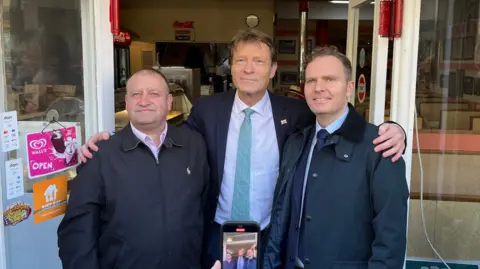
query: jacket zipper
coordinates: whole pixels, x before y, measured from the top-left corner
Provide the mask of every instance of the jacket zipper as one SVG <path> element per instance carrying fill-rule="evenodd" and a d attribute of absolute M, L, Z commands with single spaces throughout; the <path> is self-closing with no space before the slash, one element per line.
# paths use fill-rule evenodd
<path fill-rule="evenodd" d="M 129 151 L 135 149 L 141 142 L 142 141 L 138 141 L 135 146 L 133 146 L 132 148 L 126 149 Z M 152 152 L 153 157 L 155 158 L 156 164 L 159 164 L 159 160 L 158 155 L 156 157 L 155 154 Z M 161 149 L 160 147 L 159 154 L 161 150 Z"/>
<path fill-rule="evenodd" d="M 152 155 L 154 155 L 155 161 L 156 159 L 156 163 L 158 166 L 159 162 L 159 155 L 162 150 L 162 148 L 161 146 L 157 155 L 153 154 L 154 153 L 152 151 Z"/>

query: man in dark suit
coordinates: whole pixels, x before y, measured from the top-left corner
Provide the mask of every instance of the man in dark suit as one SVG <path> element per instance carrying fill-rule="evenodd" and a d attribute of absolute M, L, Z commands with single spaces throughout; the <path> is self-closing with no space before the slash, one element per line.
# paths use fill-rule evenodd
<path fill-rule="evenodd" d="M 267 89 L 277 70 L 275 42 L 271 37 L 255 29 L 240 31 L 230 42 L 230 63 L 233 82 L 237 89 L 199 99 L 193 106 L 185 126 L 195 130 L 202 134 L 207 144 L 212 186 L 206 219 L 208 220 L 205 237 L 203 268 L 210 268 L 216 260 L 221 260 L 220 225 L 229 220 L 250 220 L 259 223 L 263 234 L 269 225 L 274 193 L 277 182 L 279 161 L 281 157 L 284 144 L 288 135 L 314 122 L 315 117 L 304 102 L 282 96 L 274 95 Z M 405 147 L 405 137 L 403 129 L 395 123 L 386 123 L 381 126 L 378 138 L 373 142 L 378 145 L 376 150 L 383 151 L 384 157 L 394 156 L 392 160 L 400 159 Z M 86 145 L 82 146 L 82 162 L 91 156 L 90 150 L 99 150 L 94 144 L 99 140 L 108 139 L 109 134 L 105 132 L 92 136 Z M 259 249 L 259 258 L 261 258 L 261 249 Z"/>
<path fill-rule="evenodd" d="M 273 207 L 270 231 L 264 255 L 263 269 L 298 268 L 378 269 L 397 269 L 403 266 L 406 248 L 406 230 L 408 190 L 404 160 L 392 162 L 374 151 L 374 147 L 370 141 L 378 135 L 378 128 L 366 122 L 347 101 L 355 89 L 351 76 L 352 70 L 350 61 L 334 47 L 316 48 L 306 60 L 306 72 L 305 97 L 310 108 L 316 115 L 316 123 L 290 136 L 286 144 L 280 170 L 279 187 Z"/>

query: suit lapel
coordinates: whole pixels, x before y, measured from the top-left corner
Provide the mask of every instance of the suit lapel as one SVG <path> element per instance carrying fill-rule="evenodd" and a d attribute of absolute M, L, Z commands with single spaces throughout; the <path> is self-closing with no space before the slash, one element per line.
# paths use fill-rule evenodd
<path fill-rule="evenodd" d="M 236 90 L 231 91 L 227 92 L 222 101 L 218 103 L 217 118 L 217 136 L 218 148 L 217 146 L 218 173 L 219 183 L 221 183 L 223 175 L 223 171 L 225 160 L 226 148 L 229 125 L 232 110 L 235 96 Z"/>
<path fill-rule="evenodd" d="M 284 143 L 292 128 L 292 122 L 290 117 L 289 117 L 287 109 L 282 102 L 281 98 L 273 94 L 268 91 L 271 103 L 274 123 L 279 151 L 281 158 Z"/>

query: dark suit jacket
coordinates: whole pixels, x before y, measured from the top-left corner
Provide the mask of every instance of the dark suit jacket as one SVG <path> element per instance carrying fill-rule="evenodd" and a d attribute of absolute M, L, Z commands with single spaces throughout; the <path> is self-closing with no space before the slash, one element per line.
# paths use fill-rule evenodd
<path fill-rule="evenodd" d="M 223 173 L 226 150 L 227 137 L 231 113 L 233 106 L 236 90 L 230 91 L 200 98 L 192 107 L 190 115 L 184 124 L 197 131 L 202 134 L 206 142 L 208 153 L 208 158 L 211 174 L 211 192 L 207 216 L 207 220 L 213 221 L 215 214 Z M 275 95 L 268 91 L 271 103 L 274 121 L 277 140 L 280 154 L 280 158 L 287 136 L 294 132 L 302 129 L 311 124 L 315 121 L 315 116 L 309 109 L 305 102 L 283 96 Z"/>
<path fill-rule="evenodd" d="M 347 118 L 340 129 L 327 138 L 325 146 L 312 156 L 308 177 L 307 189 L 305 195 L 304 213 L 305 218 L 301 225 L 304 230 L 304 268 L 360 269 L 401 268 L 405 257 L 406 238 L 407 202 L 409 193 L 405 173 L 405 164 L 402 158 L 394 163 L 373 150 L 372 140 L 378 135 L 378 128 L 366 122 L 351 106 Z M 293 188 L 297 163 L 309 150 L 306 146 L 315 132 L 315 126 L 311 126 L 300 132 L 293 134 L 285 145 L 285 153 L 282 161 L 279 181 L 280 189 L 273 208 L 270 233 L 264 255 L 263 269 L 295 268 L 295 254 L 287 250 L 290 238 L 288 234 L 290 224 Z"/>

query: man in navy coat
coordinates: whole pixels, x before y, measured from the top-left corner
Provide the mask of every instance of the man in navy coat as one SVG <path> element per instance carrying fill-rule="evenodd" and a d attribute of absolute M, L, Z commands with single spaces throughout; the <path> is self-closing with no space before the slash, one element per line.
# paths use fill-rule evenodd
<path fill-rule="evenodd" d="M 277 70 L 275 42 L 271 37 L 255 29 L 240 31 L 230 42 L 230 61 L 232 80 L 237 89 L 202 98 L 195 102 L 188 118 L 184 125 L 201 133 L 206 141 L 211 175 L 211 192 L 206 210 L 206 227 L 204 251 L 203 268 L 210 268 L 216 260 L 221 260 L 220 225 L 229 220 L 250 220 L 259 223 L 263 235 L 269 225 L 275 188 L 277 184 L 278 170 L 284 144 L 289 135 L 315 122 L 315 116 L 309 109 L 305 102 L 273 94 L 267 89 Z M 392 156 L 394 161 L 401 157 L 405 148 L 405 134 L 402 128 L 394 123 L 383 123 L 379 131 L 379 137 L 371 141 L 378 145 L 376 150 L 382 151 L 384 157 Z M 94 144 L 100 140 L 109 138 L 108 131 L 92 136 L 86 145 L 82 146 L 82 162 L 91 156 L 90 150 L 99 150 Z M 260 260 L 262 252 L 259 248 Z"/>
<path fill-rule="evenodd" d="M 284 154 L 281 164 L 279 181 L 272 213 L 271 225 L 264 255 L 263 269 L 325 268 L 340 269 L 397 269 L 403 267 L 406 248 L 407 203 L 409 192 L 406 180 L 405 164 L 403 159 L 393 162 L 382 157 L 380 153 L 375 152 L 371 140 L 378 135 L 378 128 L 366 122 L 348 102 L 348 97 L 354 93 L 354 83 L 351 78 L 352 68 L 349 59 L 333 47 L 315 48 L 306 61 L 305 97 L 310 108 L 316 115 L 316 121 L 302 130 L 291 135 L 285 145 Z"/>

